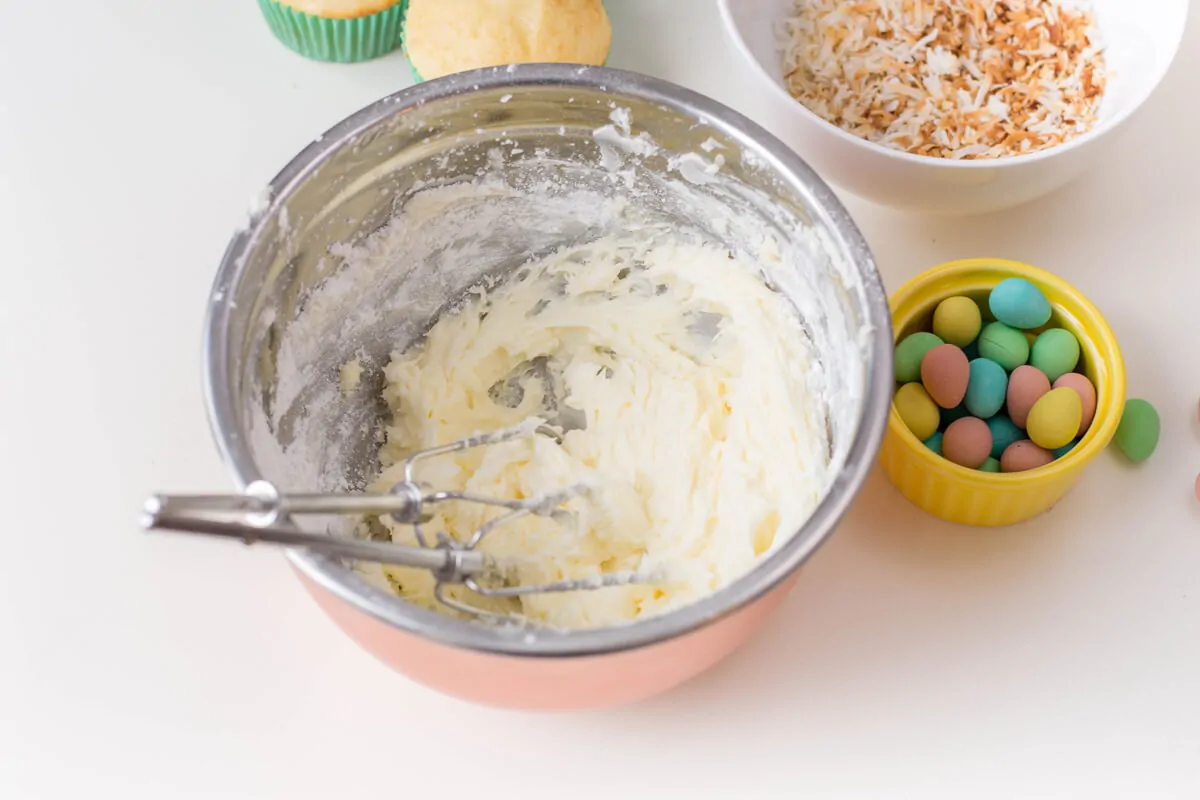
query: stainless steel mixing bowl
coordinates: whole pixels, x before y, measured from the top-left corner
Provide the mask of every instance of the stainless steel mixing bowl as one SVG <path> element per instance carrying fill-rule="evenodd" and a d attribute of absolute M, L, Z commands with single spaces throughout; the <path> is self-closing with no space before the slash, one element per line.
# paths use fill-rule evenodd
<path fill-rule="evenodd" d="M 344 564 L 304 551 L 289 552 L 290 561 L 323 608 L 357 641 L 399 670 L 442 690 L 489 704 L 544 708 L 604 705 L 645 697 L 694 675 L 736 648 L 780 600 L 804 560 L 831 534 L 873 465 L 885 428 L 892 386 L 890 321 L 886 298 L 868 247 L 837 198 L 794 152 L 749 120 L 703 96 L 656 79 L 611 69 L 553 65 L 524 65 L 458 74 L 401 91 L 358 112 L 312 143 L 272 181 L 266 202 L 231 242 L 213 289 L 207 335 L 207 387 L 211 421 L 222 455 L 240 486 L 263 477 L 288 490 L 358 487 L 373 473 L 385 409 L 376 401 L 388 353 L 417 339 L 440 310 L 481 278 L 505 272 L 564 243 L 588 241 L 618 222 L 613 218 L 559 210 L 554 193 L 577 189 L 626 198 L 634 216 L 649 224 L 778 262 L 777 287 L 796 303 L 821 360 L 811 379 L 823 385 L 832 479 L 816 511 L 796 534 L 740 580 L 689 607 L 627 626 L 575 632 L 515 631 L 464 621 L 409 605 Z M 454 242 L 451 229 L 463 208 L 450 206 L 438 224 L 451 227 L 433 244 L 417 245 L 337 288 L 346 246 L 360 245 L 421 189 L 477 179 L 481 174 L 538 196 L 500 211 L 484 242 Z M 337 369 L 361 354 L 368 388 L 347 399 L 337 393 Z M 767 254 L 757 236 L 771 230 L 779 247 Z M 470 268 L 446 253 L 471 245 Z"/>

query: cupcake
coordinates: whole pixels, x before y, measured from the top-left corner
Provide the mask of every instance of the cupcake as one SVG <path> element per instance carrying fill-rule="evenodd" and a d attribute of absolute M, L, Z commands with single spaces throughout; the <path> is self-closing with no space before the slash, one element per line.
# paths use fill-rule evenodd
<path fill-rule="evenodd" d="M 532 62 L 561 62 L 600 65 L 606 60 L 612 37 L 611 24 L 601 0 L 409 0 L 405 24 L 405 51 L 417 79 L 430 79 L 457 72 L 483 67 Z"/>
<path fill-rule="evenodd" d="M 259 0 L 260 7 L 273 33 L 285 46 L 306 57 L 320 61 L 344 63 L 366 61 L 386 54 L 398 48 L 401 43 L 405 0 Z"/>

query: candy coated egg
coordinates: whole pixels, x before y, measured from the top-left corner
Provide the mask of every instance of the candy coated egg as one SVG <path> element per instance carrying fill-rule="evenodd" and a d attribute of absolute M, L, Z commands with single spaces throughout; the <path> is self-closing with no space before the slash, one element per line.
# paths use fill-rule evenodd
<path fill-rule="evenodd" d="M 997 473 L 1001 472 L 1001 466 L 1000 461 L 993 457 L 989 457 L 979 468 L 980 472 Z"/>
<path fill-rule="evenodd" d="M 989 456 L 992 448 L 992 438 L 987 423 L 975 417 L 965 417 L 953 423 L 944 433 L 942 443 L 943 456 L 954 463 L 973 469 L 977 468 L 983 464 Z"/>
<path fill-rule="evenodd" d="M 1148 401 L 1141 399 L 1132 399 L 1126 402 L 1122 417 L 1114 437 L 1114 442 L 1127 457 L 1136 462 L 1144 461 L 1152 455 L 1158 443 L 1161 425 L 1158 413 Z"/>
<path fill-rule="evenodd" d="M 943 343 L 941 339 L 932 333 L 921 331 L 912 334 L 906 337 L 895 347 L 895 377 L 898 383 L 906 383 L 920 380 L 920 369 L 923 358 L 929 350 Z"/>
<path fill-rule="evenodd" d="M 1040 447 L 1050 450 L 1064 446 L 1075 438 L 1079 432 L 1082 415 L 1082 404 L 1079 394 L 1069 387 L 1065 387 L 1058 389 L 1053 389 L 1038 400 L 1029 412 L 1027 422 L 1027 429 L 1030 439 Z"/>
<path fill-rule="evenodd" d="M 973 360 L 979 357 L 978 346 L 978 339 L 965 346 L 963 349 L 969 360 Z"/>
<path fill-rule="evenodd" d="M 1013 371 L 1009 379 L 1006 397 L 1008 414 L 1016 425 L 1023 428 L 1027 425 L 1027 419 L 1029 412 L 1037 401 L 1051 390 L 1051 382 L 1044 373 L 1031 365 L 1022 365 Z"/>
<path fill-rule="evenodd" d="M 982 316 L 978 305 L 969 297 L 959 296 L 945 299 L 935 309 L 932 325 L 933 332 L 945 342 L 960 347 L 965 347 L 975 340 L 979 334 L 982 323 Z"/>
<path fill-rule="evenodd" d="M 1025 432 L 1020 428 L 1005 414 L 997 414 L 986 421 L 993 441 L 991 453 L 992 457 L 999 458 L 1007 447 L 1017 441 L 1027 438 Z"/>
<path fill-rule="evenodd" d="M 1029 363 L 1043 372 L 1052 382 L 1075 369 L 1080 359 L 1080 345 L 1073 333 L 1061 328 L 1051 328 L 1040 334 L 1031 349 Z"/>
<path fill-rule="evenodd" d="M 944 436 L 941 432 L 936 432 L 931 437 L 924 441 L 924 445 L 931 451 L 940 456 L 942 453 L 943 440 Z"/>
<path fill-rule="evenodd" d="M 960 404 L 959 406 L 948 409 L 941 409 L 940 413 L 941 421 L 940 427 L 943 429 L 947 427 L 953 422 L 966 416 L 971 415 L 964 404 Z"/>
<path fill-rule="evenodd" d="M 968 363 L 970 371 L 967 390 L 964 400 L 964 405 L 973 416 L 984 419 L 994 416 L 1004 404 L 1007 388 L 1008 376 L 1003 367 L 993 361 L 980 357 Z"/>
<path fill-rule="evenodd" d="M 1060 459 L 1071 451 L 1078 444 L 1079 440 L 1075 440 L 1063 446 L 1053 450 L 1052 453 L 1055 459 Z"/>
<path fill-rule="evenodd" d="M 1028 344 L 1031 348 L 1037 338 L 1037 334 L 1027 330 L 1022 332 Z"/>
<path fill-rule="evenodd" d="M 927 391 L 939 407 L 947 409 L 956 407 L 963 401 L 969 379 L 969 362 L 961 349 L 953 344 L 943 344 L 930 349 L 923 358 L 921 365 L 921 380 Z"/>
<path fill-rule="evenodd" d="M 1021 472 L 1038 468 L 1050 464 L 1054 459 L 1052 453 L 1040 447 L 1030 440 L 1023 440 L 1014 443 L 1007 448 L 1000 459 L 1001 471 L 1006 473 Z"/>
<path fill-rule="evenodd" d="M 928 439 L 936 432 L 940 418 L 938 407 L 920 383 L 910 382 L 900 387 L 895 396 L 894 403 L 897 412 L 908 429 L 922 442 Z"/>
<path fill-rule="evenodd" d="M 1053 388 L 1070 387 L 1080 394 L 1082 405 L 1082 415 L 1080 427 L 1081 434 L 1088 430 L 1094 418 L 1097 402 L 1096 390 L 1090 380 L 1084 375 L 1077 373 L 1066 373 L 1053 382 Z"/>
<path fill-rule="evenodd" d="M 978 348 L 980 357 L 987 358 L 997 363 L 1010 372 L 1028 361 L 1030 348 L 1022 332 L 1001 322 L 993 322 L 984 327 L 978 339 Z"/>
<path fill-rule="evenodd" d="M 1031 282 L 1022 278 L 1013 277 L 1004 280 L 997 284 L 990 293 L 988 301 L 989 308 L 996 319 L 1015 328 L 1026 329 L 1039 327 L 1049 321 L 1051 314 L 1051 306 L 1043 292 Z"/>

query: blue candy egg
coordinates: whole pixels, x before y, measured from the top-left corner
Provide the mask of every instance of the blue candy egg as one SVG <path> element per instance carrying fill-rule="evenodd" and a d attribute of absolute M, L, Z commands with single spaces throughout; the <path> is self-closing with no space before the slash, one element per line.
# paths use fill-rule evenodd
<path fill-rule="evenodd" d="M 1007 414 L 997 414 L 986 421 L 991 432 L 993 444 L 992 449 L 992 457 L 998 460 L 1006 448 L 1015 442 L 1029 437 L 1013 422 Z"/>
<path fill-rule="evenodd" d="M 971 414 L 981 419 L 986 420 L 994 416 L 1004 405 L 1008 381 L 1008 375 L 1004 368 L 995 362 L 985 358 L 977 358 L 969 363 L 969 379 L 964 404 Z"/>
<path fill-rule="evenodd" d="M 943 434 L 940 432 L 936 432 L 928 439 L 924 443 L 926 447 L 939 456 L 942 455 L 942 448 Z"/>
<path fill-rule="evenodd" d="M 1051 307 L 1049 301 L 1041 290 L 1028 280 L 1014 277 L 1005 279 L 995 286 L 989 295 L 988 304 L 990 310 L 997 320 L 1017 329 L 1031 329 L 1047 324 L 1051 315 Z"/>

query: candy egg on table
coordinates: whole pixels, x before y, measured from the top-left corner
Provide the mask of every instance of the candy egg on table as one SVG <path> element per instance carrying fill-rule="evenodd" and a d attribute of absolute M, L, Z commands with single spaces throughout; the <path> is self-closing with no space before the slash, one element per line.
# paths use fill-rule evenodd
<path fill-rule="evenodd" d="M 1053 389 L 1038 400 L 1029 412 L 1026 426 L 1029 437 L 1035 444 L 1047 450 L 1053 450 L 1064 446 L 1073 440 L 1079 432 L 1082 415 L 1082 404 L 1079 394 L 1068 386 L 1055 390 Z"/>
<path fill-rule="evenodd" d="M 1081 434 L 1087 431 L 1091 425 L 1095 415 L 1097 400 L 1095 388 L 1089 379 L 1081 374 L 1072 372 L 1061 376 L 1052 384 L 1055 389 L 1066 387 L 1072 388 L 1080 394 L 1082 406 L 1082 417 L 1080 425 Z"/>
<path fill-rule="evenodd" d="M 1125 400 L 1124 365 L 1116 339 L 1100 312 L 1076 289 L 1050 273 L 1020 262 L 991 259 L 969 259 L 938 266 L 911 279 L 891 296 L 893 327 L 898 344 L 920 332 L 924 355 L 939 345 L 958 345 L 968 360 L 968 387 L 961 404 L 938 410 L 940 439 L 909 431 L 895 408 L 880 457 L 887 477 L 906 498 L 922 509 L 945 520 L 975 526 L 1001 526 L 1023 521 L 1051 509 L 1113 438 Z M 1031 363 L 1033 347 L 1047 331 L 1062 329 L 1080 346 L 1075 365 L 1052 380 Z M 949 321 L 954 311 L 970 313 L 966 301 L 970 300 L 981 313 L 979 337 L 968 343 Z M 961 431 L 984 431 L 991 440 L 987 454 L 959 452 Z M 1044 338 L 1043 345 L 1067 342 L 1062 333 Z M 1024 403 L 1025 426 L 1033 416 L 1033 432 L 1018 423 Z M 1047 366 L 1064 369 L 1069 356 Z M 1057 389 L 1069 390 L 1054 396 L 1048 404 L 1043 400 Z M 1034 435 L 1054 447 L 1041 447 L 1032 439 Z M 932 437 L 942 453 L 924 443 Z M 1009 388 L 1018 411 L 1014 416 Z M 1044 407 L 1032 413 L 1040 400 Z M 1095 394 L 1094 410 L 1088 401 Z"/>
<path fill-rule="evenodd" d="M 905 383 L 921 380 L 921 364 L 928 351 L 944 343 L 941 339 L 932 333 L 924 331 L 920 331 L 904 338 L 896 347 L 894 356 L 895 362 L 895 377 L 898 382 Z"/>
<path fill-rule="evenodd" d="M 1030 355 L 1030 348 L 1024 334 L 1020 331 L 1001 322 L 991 322 L 983 328 L 978 339 L 979 356 L 994 361 L 1007 371 L 1012 372 L 1018 367 L 1027 363 Z"/>
<path fill-rule="evenodd" d="M 943 344 L 931 348 L 925 355 L 921 363 L 921 380 L 928 393 L 941 409 L 951 409 L 961 405 L 967 390 L 970 374 L 969 364 L 966 356 L 961 348 L 952 344 Z"/>
<path fill-rule="evenodd" d="M 1119 449 L 1132 461 L 1139 462 L 1148 459 L 1157 447 L 1161 429 L 1161 422 L 1157 411 L 1148 401 L 1141 399 L 1130 399 L 1125 405 L 1115 435 L 1114 440 Z"/>
<path fill-rule="evenodd" d="M 1029 363 L 1041 371 L 1052 381 L 1074 370 L 1079 361 L 1080 349 L 1078 341 L 1073 334 L 1063 328 L 1051 328 L 1038 335 L 1029 353 Z"/>
<path fill-rule="evenodd" d="M 1029 412 L 1037 401 L 1051 390 L 1051 382 L 1044 373 L 1031 365 L 1023 365 L 1016 368 L 1009 377 L 1006 399 L 1007 410 L 1012 422 L 1022 429 L 1026 426 Z"/>

